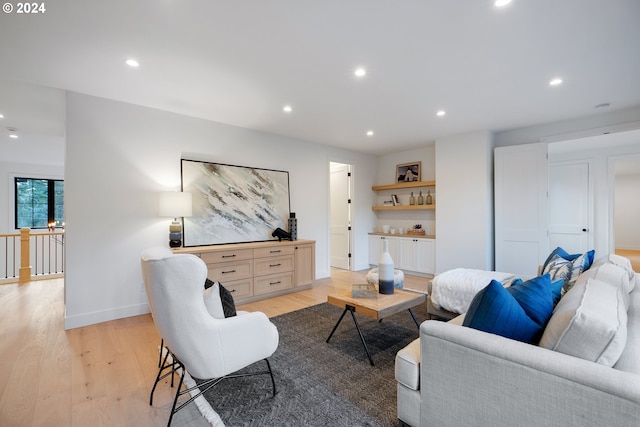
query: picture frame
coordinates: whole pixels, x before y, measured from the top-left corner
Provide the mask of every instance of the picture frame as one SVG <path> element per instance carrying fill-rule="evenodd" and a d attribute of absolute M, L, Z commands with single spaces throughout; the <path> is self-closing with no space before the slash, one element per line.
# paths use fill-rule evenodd
<path fill-rule="evenodd" d="M 191 193 L 193 202 L 193 216 L 184 218 L 183 233 L 183 246 L 187 247 L 278 240 L 271 235 L 276 228 L 286 229 L 290 211 L 289 172 L 185 159 L 181 159 L 182 191 Z"/>
<path fill-rule="evenodd" d="M 421 161 L 416 161 L 418 162 L 414 162 L 399 164 L 396 167 L 396 183 L 413 182 L 417 181 L 421 181 Z"/>

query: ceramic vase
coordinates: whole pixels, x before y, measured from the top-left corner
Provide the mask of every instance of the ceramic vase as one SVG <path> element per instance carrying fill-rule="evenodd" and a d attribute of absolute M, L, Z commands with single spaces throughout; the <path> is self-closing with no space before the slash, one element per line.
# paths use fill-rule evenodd
<path fill-rule="evenodd" d="M 383 251 L 379 259 L 378 265 L 379 287 L 379 294 L 394 294 L 394 263 L 388 249 L 388 240 L 383 240 Z"/>

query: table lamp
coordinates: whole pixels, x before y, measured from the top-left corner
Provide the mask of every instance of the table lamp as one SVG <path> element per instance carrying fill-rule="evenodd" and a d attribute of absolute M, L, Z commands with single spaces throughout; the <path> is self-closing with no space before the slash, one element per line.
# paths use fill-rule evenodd
<path fill-rule="evenodd" d="M 177 218 L 184 217 L 190 217 L 192 214 L 192 194 L 183 192 L 162 192 L 160 195 L 159 212 L 160 216 L 174 218 L 170 226 L 169 241 L 169 246 L 173 248 L 182 246 L 182 222 Z"/>

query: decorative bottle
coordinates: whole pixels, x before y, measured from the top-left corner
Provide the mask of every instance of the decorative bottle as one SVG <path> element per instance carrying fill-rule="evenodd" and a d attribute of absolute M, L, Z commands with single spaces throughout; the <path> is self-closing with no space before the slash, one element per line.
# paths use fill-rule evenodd
<path fill-rule="evenodd" d="M 378 265 L 379 285 L 379 294 L 394 294 L 394 262 L 388 250 L 388 240 L 383 240 L 383 251 L 379 259 Z"/>
<path fill-rule="evenodd" d="M 418 205 L 423 205 L 424 203 L 424 198 L 422 194 L 422 191 L 420 191 L 418 198 Z"/>
<path fill-rule="evenodd" d="M 415 198 L 413 193 L 412 191 L 410 197 L 409 202 L 410 205 L 415 205 Z"/>
<path fill-rule="evenodd" d="M 291 212 L 288 221 L 288 226 L 289 232 L 291 236 L 291 240 L 297 240 L 297 220 L 296 216 L 294 212 Z"/>
<path fill-rule="evenodd" d="M 430 191 L 429 189 L 426 198 L 426 203 L 427 205 L 431 205 L 433 202 L 432 195 L 431 197 Z"/>

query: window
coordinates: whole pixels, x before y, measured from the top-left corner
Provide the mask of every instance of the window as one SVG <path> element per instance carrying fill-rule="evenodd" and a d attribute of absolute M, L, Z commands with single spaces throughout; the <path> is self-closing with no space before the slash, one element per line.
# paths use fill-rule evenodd
<path fill-rule="evenodd" d="M 64 222 L 64 180 L 25 178 L 21 178 L 15 177 L 15 229 L 26 227 L 37 229 L 47 228 L 49 223 L 55 223 L 55 227 L 61 227 Z"/>

